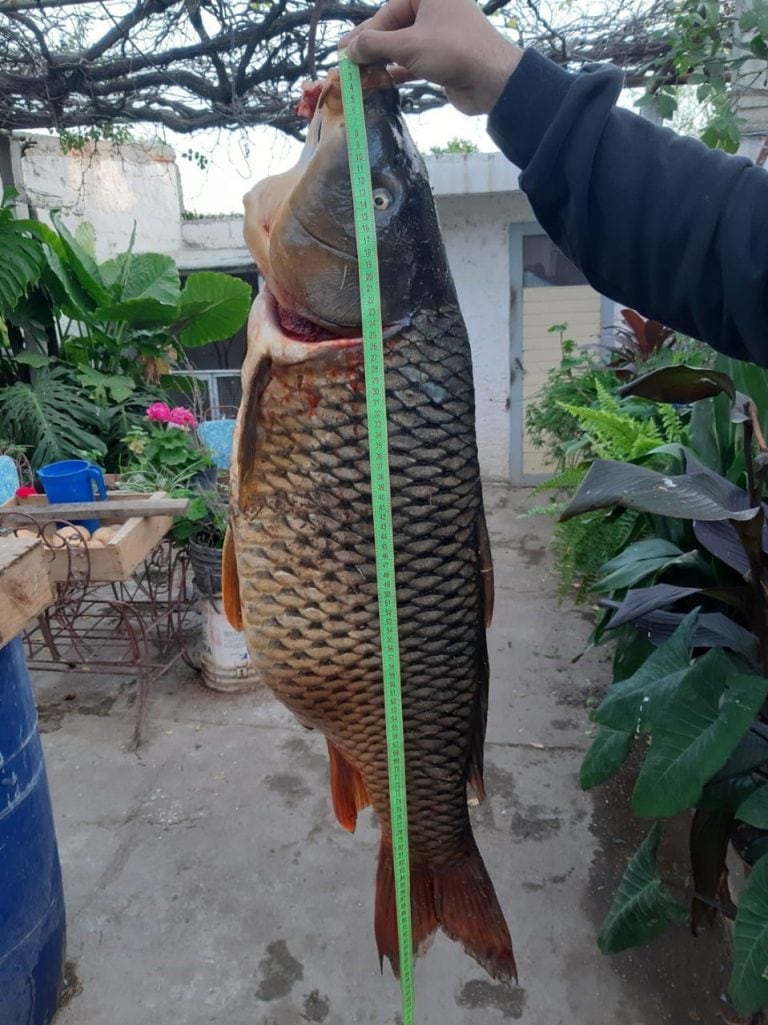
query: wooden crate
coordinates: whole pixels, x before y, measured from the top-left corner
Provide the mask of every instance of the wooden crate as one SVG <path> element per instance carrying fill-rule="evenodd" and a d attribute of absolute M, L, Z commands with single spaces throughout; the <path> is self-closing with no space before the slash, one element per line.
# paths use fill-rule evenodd
<path fill-rule="evenodd" d="M 55 600 L 48 572 L 48 552 L 40 540 L 32 538 L 5 537 L 0 537 L 0 647 L 4 646 L 30 622 Z"/>
<path fill-rule="evenodd" d="M 173 515 L 151 515 L 152 504 L 168 505 L 168 496 L 163 491 L 150 494 L 130 494 L 130 500 L 147 502 L 148 516 L 134 516 L 117 525 L 115 535 L 103 547 L 91 548 L 71 545 L 59 548 L 46 547 L 47 568 L 51 581 L 64 583 L 72 573 L 87 575 L 91 582 L 108 582 L 128 579 L 170 529 L 173 522 Z M 94 503 L 88 506 L 88 515 L 107 523 L 113 518 L 107 509 L 111 502 L 125 502 L 128 497 L 124 492 L 109 493 L 106 503 Z M 52 505 L 47 515 L 51 521 L 56 518 L 57 506 Z M 17 510 L 23 516 L 27 511 L 22 504 Z M 30 529 L 31 524 L 27 522 L 22 525 Z M 3 508 L 9 511 L 10 503 Z"/>

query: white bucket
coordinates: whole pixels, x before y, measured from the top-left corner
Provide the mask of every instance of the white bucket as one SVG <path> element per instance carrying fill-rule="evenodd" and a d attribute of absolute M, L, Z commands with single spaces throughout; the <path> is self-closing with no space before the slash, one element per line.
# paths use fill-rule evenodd
<path fill-rule="evenodd" d="M 203 651 L 201 661 L 201 671 L 203 682 L 209 689 L 230 693 L 250 690 L 259 685 L 259 679 L 252 665 L 246 648 L 244 634 L 232 628 L 223 612 L 219 599 L 202 598 L 200 603 L 203 617 Z"/>

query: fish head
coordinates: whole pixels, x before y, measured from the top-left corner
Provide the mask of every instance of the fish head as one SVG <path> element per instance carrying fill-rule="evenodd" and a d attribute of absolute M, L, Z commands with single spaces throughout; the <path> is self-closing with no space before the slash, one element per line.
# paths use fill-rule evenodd
<path fill-rule="evenodd" d="M 304 148 L 296 166 L 284 174 L 268 177 L 245 196 L 245 239 L 265 281 L 281 326 L 291 336 L 306 343 L 360 337 L 361 313 L 353 202 L 347 148 L 347 134 L 338 72 L 332 70 L 324 84 L 307 87 L 301 106 L 312 115 Z M 376 229 L 383 325 L 391 331 L 408 323 L 418 307 L 436 302 L 452 288 L 429 180 L 422 160 L 408 132 L 400 108 L 398 93 L 385 68 L 366 68 L 362 70 L 364 108 L 371 172 L 371 185 Z"/>

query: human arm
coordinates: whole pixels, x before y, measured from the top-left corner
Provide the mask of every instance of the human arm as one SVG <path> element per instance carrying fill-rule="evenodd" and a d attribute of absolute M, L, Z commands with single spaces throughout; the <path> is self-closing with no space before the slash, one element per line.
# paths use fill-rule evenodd
<path fill-rule="evenodd" d="M 544 230 L 580 268 L 597 291 L 693 337 L 699 338 L 728 355 L 768 366 L 768 174 L 745 159 L 716 151 L 614 106 L 623 82 L 618 69 L 594 66 L 577 75 L 569 74 L 537 54 L 528 50 L 489 116 L 489 132 L 506 156 L 522 169 L 520 181 Z"/>
<path fill-rule="evenodd" d="M 347 37 L 351 57 L 362 62 L 389 59 L 401 65 L 400 77 L 424 77 L 443 85 L 453 104 L 468 113 L 489 112 L 489 133 L 508 158 L 522 169 L 520 182 L 542 227 L 584 273 L 590 283 L 603 294 L 687 334 L 700 338 L 726 354 L 768 366 L 768 173 L 741 158 L 714 151 L 615 106 L 622 84 L 621 72 L 612 66 L 592 67 L 574 76 L 531 51 L 522 52 L 498 34 L 471 0 L 392 0 Z"/>

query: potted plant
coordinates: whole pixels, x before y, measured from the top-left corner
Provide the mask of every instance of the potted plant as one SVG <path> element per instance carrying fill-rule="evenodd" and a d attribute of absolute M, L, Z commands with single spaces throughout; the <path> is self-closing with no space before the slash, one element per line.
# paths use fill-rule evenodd
<path fill-rule="evenodd" d="M 217 469 L 207 450 L 200 443 L 195 434 L 198 424 L 191 411 L 183 407 L 170 408 L 166 403 L 156 402 L 147 408 L 147 425 L 133 428 L 122 440 L 134 458 L 123 470 L 119 486 L 121 490 L 138 491 L 164 490 L 172 497 L 189 499 L 189 505 L 184 515 L 175 519 L 170 535 L 175 543 L 188 548 L 197 586 L 202 594 L 220 595 L 221 555 L 227 521 L 226 492 L 217 480 Z"/>
<path fill-rule="evenodd" d="M 170 534 L 173 541 L 188 551 L 197 590 L 201 597 L 200 608 L 203 624 L 202 652 L 200 664 L 203 681 L 209 688 L 219 691 L 236 692 L 253 688 L 258 682 L 250 662 L 242 633 L 232 630 L 227 622 L 220 605 L 222 552 L 228 517 L 225 471 L 219 478 L 208 452 L 196 437 L 197 421 L 190 411 L 181 407 L 170 409 L 165 403 L 154 403 L 147 411 L 148 425 L 130 431 L 124 440 L 134 459 L 124 470 L 120 485 L 122 489 L 147 491 L 163 489 L 173 497 L 189 498 L 189 505 L 184 515 L 175 518 Z"/>

